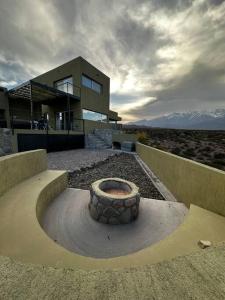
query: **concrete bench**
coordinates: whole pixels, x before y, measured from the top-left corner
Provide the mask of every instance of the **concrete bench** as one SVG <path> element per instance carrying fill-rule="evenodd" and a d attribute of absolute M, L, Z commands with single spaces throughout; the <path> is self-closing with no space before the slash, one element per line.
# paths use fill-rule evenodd
<path fill-rule="evenodd" d="M 66 188 L 67 180 L 67 174 L 63 171 L 51 171 L 45 169 L 46 154 L 42 150 L 18 154 L 17 159 L 13 156 L 15 166 L 20 167 L 24 164 L 32 169 L 32 173 L 25 168 L 21 178 L 17 177 L 13 184 L 6 180 L 6 185 L 5 192 L 1 194 L 0 201 L 0 255 L 6 256 L 20 261 L 56 267 L 63 267 L 77 269 L 106 269 L 131 267 L 155 263 L 182 255 L 189 254 L 200 249 L 197 244 L 200 239 L 209 240 L 215 245 L 219 242 L 225 241 L 225 218 L 221 216 L 196 206 L 191 205 L 189 213 L 182 225 L 177 228 L 173 233 L 163 240 L 151 246 L 130 255 L 108 259 L 97 259 L 89 257 L 85 257 L 71 252 L 65 249 L 50 239 L 42 229 L 39 222 L 41 220 L 43 212 L 48 203 Z M 8 168 L 7 174 L 13 177 L 13 169 Z M 32 158 L 33 153 L 35 158 L 32 165 Z M 3 191 L 2 184 L 0 189 Z"/>

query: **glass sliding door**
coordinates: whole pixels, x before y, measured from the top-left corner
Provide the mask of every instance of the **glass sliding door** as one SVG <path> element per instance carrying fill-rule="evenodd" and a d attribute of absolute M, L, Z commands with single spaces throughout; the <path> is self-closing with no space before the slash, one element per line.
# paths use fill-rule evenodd
<path fill-rule="evenodd" d="M 70 113 L 70 119 L 69 117 L 69 113 L 67 112 L 57 112 L 55 116 L 56 124 L 56 130 L 71 130 L 75 129 L 73 127 L 74 120 L 73 117 L 74 115 L 72 110 Z"/>

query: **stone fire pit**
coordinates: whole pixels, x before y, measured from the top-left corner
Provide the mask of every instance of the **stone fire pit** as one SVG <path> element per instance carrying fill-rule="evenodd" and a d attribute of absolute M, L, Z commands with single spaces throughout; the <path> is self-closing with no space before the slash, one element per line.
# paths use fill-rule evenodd
<path fill-rule="evenodd" d="M 133 221 L 137 218 L 139 209 L 140 196 L 138 191 L 138 187 L 133 183 L 119 178 L 107 178 L 96 181 L 92 184 L 90 192 L 90 197 L 89 208 L 90 214 L 92 218 L 102 223 L 111 224 L 125 224 L 129 223 Z"/>

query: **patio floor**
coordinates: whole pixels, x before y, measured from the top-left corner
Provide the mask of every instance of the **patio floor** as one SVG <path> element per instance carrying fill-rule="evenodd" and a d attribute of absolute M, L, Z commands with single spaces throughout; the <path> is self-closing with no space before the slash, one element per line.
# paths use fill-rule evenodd
<path fill-rule="evenodd" d="M 47 233 L 53 240 L 67 249 L 81 255 L 99 258 L 106 258 L 120 256 L 135 252 L 153 244 L 164 238 L 172 232 L 182 223 L 184 218 L 188 211 L 184 204 L 180 203 L 142 198 L 140 204 L 139 217 L 135 222 L 125 225 L 114 225 L 102 224 L 95 221 L 89 216 L 88 204 L 90 195 L 89 191 L 69 188 L 59 195 L 48 207 L 44 216 L 42 226 Z"/>

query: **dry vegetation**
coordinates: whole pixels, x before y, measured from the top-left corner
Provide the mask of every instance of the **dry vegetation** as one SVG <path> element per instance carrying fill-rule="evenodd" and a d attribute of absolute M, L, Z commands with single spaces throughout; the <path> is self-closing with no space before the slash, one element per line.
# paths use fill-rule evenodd
<path fill-rule="evenodd" d="M 140 129 L 132 128 L 125 130 L 131 132 L 145 132 L 147 135 L 147 144 L 162 150 L 167 151 L 180 156 L 220 169 L 225 171 L 225 131 L 203 130 L 187 130 L 165 129 L 160 129 L 144 128 Z"/>

